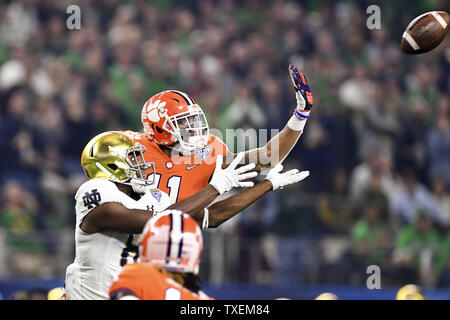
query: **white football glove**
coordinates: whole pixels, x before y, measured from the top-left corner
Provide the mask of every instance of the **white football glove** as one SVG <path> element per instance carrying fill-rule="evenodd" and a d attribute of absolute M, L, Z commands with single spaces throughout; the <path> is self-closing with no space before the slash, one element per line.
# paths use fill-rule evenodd
<path fill-rule="evenodd" d="M 223 159 L 223 155 L 218 155 L 216 162 L 215 170 L 210 183 L 219 193 L 221 195 L 229 191 L 234 187 L 251 187 L 255 184 L 252 182 L 247 182 L 241 181 L 251 178 L 255 177 L 257 175 L 257 171 L 249 172 L 248 171 L 256 167 L 255 163 L 251 163 L 236 169 L 236 165 L 237 166 L 244 156 L 244 152 L 240 152 L 227 168 L 222 169 Z"/>
<path fill-rule="evenodd" d="M 269 180 L 272 184 L 273 190 L 282 189 L 284 186 L 296 183 L 303 180 L 310 175 L 309 171 L 301 171 L 300 173 L 298 169 L 293 169 L 283 173 L 281 173 L 283 166 L 281 163 L 279 163 L 267 173 L 265 180 Z"/>

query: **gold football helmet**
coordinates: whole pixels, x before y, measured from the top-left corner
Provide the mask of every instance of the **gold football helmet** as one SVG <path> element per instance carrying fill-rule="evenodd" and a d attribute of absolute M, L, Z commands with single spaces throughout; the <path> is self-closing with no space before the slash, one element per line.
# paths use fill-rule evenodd
<path fill-rule="evenodd" d="M 396 296 L 396 300 L 424 300 L 424 296 L 421 293 L 421 291 L 419 287 L 413 284 L 408 284 L 399 289 Z"/>
<path fill-rule="evenodd" d="M 121 132 L 115 131 L 109 131 L 100 134 L 91 139 L 83 150 L 81 158 L 81 164 L 86 174 L 89 179 L 100 178 L 105 178 L 112 181 L 131 185 L 136 192 L 143 192 L 145 186 L 153 184 L 155 179 L 154 163 L 146 162 L 143 155 L 146 148 L 139 144 L 135 144 L 131 138 Z M 146 178 L 145 173 L 149 168 L 153 168 L 150 175 Z"/>

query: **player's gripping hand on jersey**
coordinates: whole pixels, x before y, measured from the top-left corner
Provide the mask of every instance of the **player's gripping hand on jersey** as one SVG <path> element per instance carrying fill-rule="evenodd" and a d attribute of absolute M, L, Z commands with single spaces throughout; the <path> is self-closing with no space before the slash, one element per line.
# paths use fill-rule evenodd
<path fill-rule="evenodd" d="M 236 168 L 239 163 L 244 158 L 244 153 L 240 152 L 234 159 L 229 166 L 224 169 L 222 168 L 223 160 L 223 156 L 219 154 L 216 161 L 216 165 L 214 173 L 211 179 L 210 183 L 219 193 L 221 195 L 229 191 L 234 187 L 253 187 L 254 183 L 250 181 L 243 181 L 255 177 L 258 173 L 255 171 L 248 172 L 255 168 L 256 164 L 252 163 Z"/>
<path fill-rule="evenodd" d="M 301 120 L 308 119 L 310 114 L 310 112 L 313 106 L 314 100 L 309 86 L 306 79 L 305 75 L 297 70 L 295 66 L 290 65 L 289 70 L 290 76 L 296 92 L 296 96 L 297 104 L 294 114 Z"/>
<path fill-rule="evenodd" d="M 293 169 L 283 173 L 281 173 L 283 166 L 282 164 L 278 164 L 267 173 L 265 180 L 270 181 L 273 187 L 272 191 L 273 190 L 281 189 L 285 186 L 299 182 L 303 180 L 310 175 L 309 171 L 301 171 L 301 172 L 297 169 Z"/>

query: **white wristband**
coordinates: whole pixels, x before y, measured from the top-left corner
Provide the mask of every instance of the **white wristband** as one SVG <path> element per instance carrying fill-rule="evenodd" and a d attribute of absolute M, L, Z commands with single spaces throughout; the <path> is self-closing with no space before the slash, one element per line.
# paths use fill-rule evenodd
<path fill-rule="evenodd" d="M 303 131 L 304 128 L 306 123 L 307 119 L 299 119 L 296 115 L 292 115 L 288 122 L 287 121 L 287 126 L 291 129 L 295 131 Z"/>
<path fill-rule="evenodd" d="M 202 229 L 207 229 L 209 224 L 209 212 L 208 208 L 204 208 L 204 214 L 202 224 Z"/>

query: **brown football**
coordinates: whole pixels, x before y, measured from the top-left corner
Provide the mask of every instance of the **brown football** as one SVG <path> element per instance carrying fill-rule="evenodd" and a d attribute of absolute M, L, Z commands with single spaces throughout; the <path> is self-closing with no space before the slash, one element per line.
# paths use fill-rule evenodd
<path fill-rule="evenodd" d="M 420 15 L 410 22 L 403 34 L 401 44 L 401 50 L 406 53 L 411 54 L 419 54 L 427 52 L 438 46 L 443 40 L 449 28 L 450 21 L 450 17 L 448 13 L 443 11 L 432 11 Z"/>

